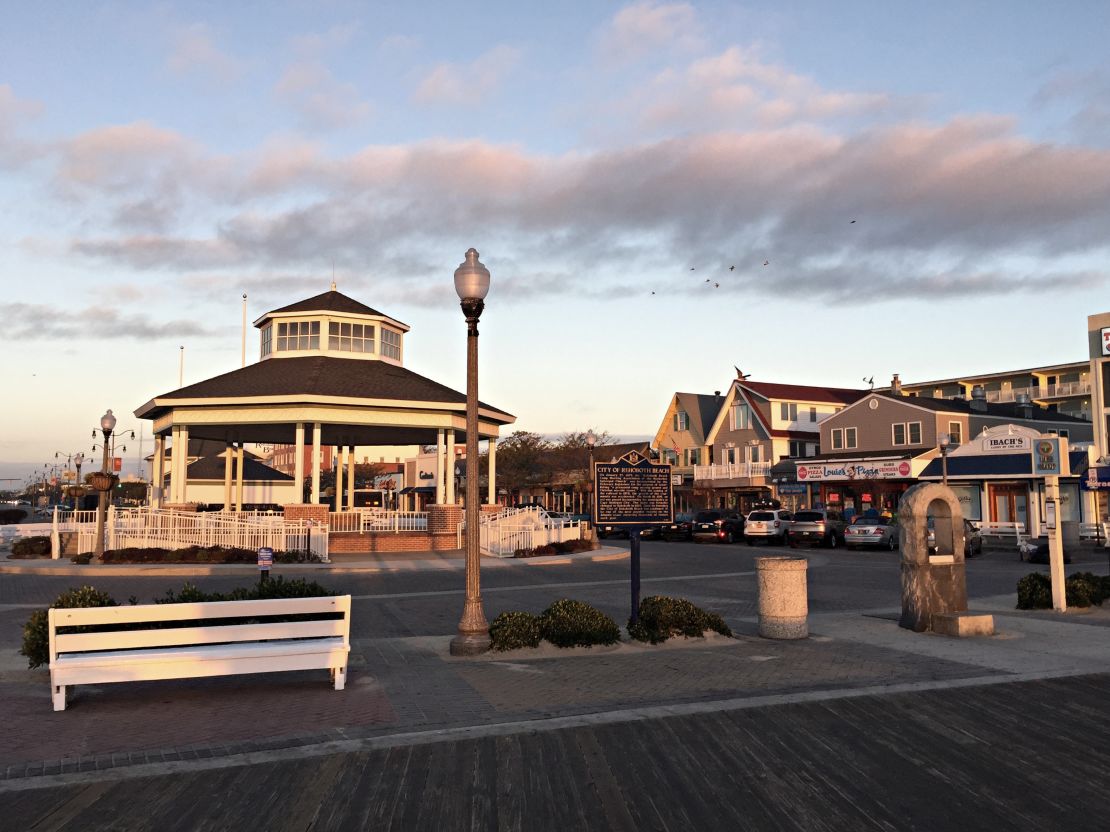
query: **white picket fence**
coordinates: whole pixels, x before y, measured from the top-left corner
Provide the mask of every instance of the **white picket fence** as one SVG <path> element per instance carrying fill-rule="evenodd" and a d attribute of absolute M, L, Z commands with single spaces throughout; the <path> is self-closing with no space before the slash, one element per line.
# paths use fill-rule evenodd
<path fill-rule="evenodd" d="M 392 511 L 372 508 L 362 508 L 346 512 L 329 512 L 328 529 L 333 532 L 392 533 L 427 530 L 427 512 Z"/>
<path fill-rule="evenodd" d="M 525 509 L 508 509 L 497 514 L 481 515 L 479 522 L 479 548 L 482 553 L 496 557 L 511 558 L 517 550 L 529 550 L 550 544 L 583 538 L 588 533 L 588 522 L 577 521 L 564 517 L 556 517 L 537 507 L 530 507 Z M 459 525 L 458 539 L 459 547 L 464 545 L 465 521 Z"/>
<path fill-rule="evenodd" d="M 267 546 L 276 552 L 291 551 L 308 551 L 324 562 L 328 561 L 327 526 L 305 521 L 288 521 L 281 514 L 253 512 L 183 512 L 164 509 L 117 509 L 111 506 L 106 514 L 105 549 L 141 547 L 175 549 L 216 546 L 256 550 Z M 94 552 L 97 531 L 95 512 L 79 512 L 77 518 L 57 518 L 53 532 L 53 557 L 61 558 L 60 532 L 77 532 L 78 554 Z M 84 518 L 84 514 L 92 514 L 91 521 Z"/>

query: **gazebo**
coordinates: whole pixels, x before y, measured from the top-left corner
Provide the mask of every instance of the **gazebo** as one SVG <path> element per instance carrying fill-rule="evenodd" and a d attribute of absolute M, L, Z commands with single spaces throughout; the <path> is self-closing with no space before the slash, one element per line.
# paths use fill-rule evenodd
<path fill-rule="evenodd" d="M 455 507 L 454 478 L 443 475 L 448 460 L 455 460 L 455 445 L 465 440 L 465 395 L 404 367 L 404 339 L 409 326 L 336 290 L 334 282 L 328 292 L 268 312 L 253 322 L 260 333 L 260 361 L 154 397 L 135 411 L 135 416 L 152 421 L 155 441 L 152 506 L 186 509 L 190 504 L 186 449 L 191 438 L 226 443 L 225 505 L 232 505 L 232 471 L 241 476 L 245 443 L 295 445 L 295 482 L 312 477 L 310 505 L 321 505 L 321 447 L 335 446 L 337 468 L 335 509 L 353 508 L 355 446 L 435 445 L 438 451 L 436 504 Z M 501 426 L 515 422 L 514 415 L 480 402 L 478 436 L 489 443 L 489 503 L 496 503 L 496 443 Z M 162 468 L 167 438 L 170 442 L 168 481 Z M 304 470 L 306 443 L 313 447 L 308 473 Z M 319 516 L 309 509 L 298 516 Z M 346 467 L 347 488 L 342 486 Z"/>

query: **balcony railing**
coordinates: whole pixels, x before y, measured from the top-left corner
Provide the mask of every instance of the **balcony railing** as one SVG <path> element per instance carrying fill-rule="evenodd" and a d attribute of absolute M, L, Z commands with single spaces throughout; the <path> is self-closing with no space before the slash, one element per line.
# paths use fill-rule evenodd
<path fill-rule="evenodd" d="M 1020 395 L 1026 395 L 1032 400 L 1041 400 L 1074 396 L 1089 395 L 1091 391 L 1091 385 L 1089 381 L 1076 381 L 1052 384 L 986 392 L 986 400 L 990 402 L 1005 403 L 1015 402 Z"/>
<path fill-rule="evenodd" d="M 726 463 L 694 466 L 694 481 L 737 479 L 749 479 L 761 477 L 765 478 L 770 475 L 771 462 L 741 462 L 737 463 Z"/>

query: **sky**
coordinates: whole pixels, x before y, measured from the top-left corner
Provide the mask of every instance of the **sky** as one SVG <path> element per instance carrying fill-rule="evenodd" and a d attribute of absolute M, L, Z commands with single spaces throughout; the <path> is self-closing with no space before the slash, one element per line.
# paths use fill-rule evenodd
<path fill-rule="evenodd" d="M 480 395 L 519 418 L 514 428 L 552 434 L 592 427 L 626 439 L 654 435 L 674 390 L 709 393 L 726 388 L 737 366 L 757 380 L 853 387 L 864 378 L 916 380 L 1085 359 L 1086 315 L 1110 309 L 1110 5 L 1104 2 L 769 2 L 359 3 L 340 0 L 241 3 L 15 2 L 0 2 L 0 338 L 8 396 L 0 414 L 0 477 L 22 476 L 62 452 L 88 451 L 90 433 L 107 407 L 119 416 L 118 430 L 140 429 L 134 409 L 177 386 L 182 345 L 186 385 L 240 366 L 241 296 L 246 292 L 250 317 L 326 290 L 334 277 L 340 291 L 407 323 L 406 367 L 457 389 L 465 387 L 465 327 L 451 279 L 467 248 L 475 246 L 493 275 L 481 326 Z M 257 332 L 250 330 L 248 360 L 258 359 Z"/>

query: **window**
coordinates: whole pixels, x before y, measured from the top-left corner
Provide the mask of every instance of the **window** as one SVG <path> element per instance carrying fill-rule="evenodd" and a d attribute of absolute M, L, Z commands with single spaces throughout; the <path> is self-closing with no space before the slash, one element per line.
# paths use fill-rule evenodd
<path fill-rule="evenodd" d="M 914 445 L 919 445 L 922 441 L 922 425 L 920 421 L 908 423 L 908 434 L 909 444 Z"/>
<path fill-rule="evenodd" d="M 796 421 L 798 414 L 798 407 L 797 403 L 792 403 L 782 402 L 780 405 L 780 416 L 783 421 Z"/>
<path fill-rule="evenodd" d="M 334 321 L 329 323 L 329 337 L 328 346 L 329 350 L 346 352 L 365 353 L 371 353 L 375 352 L 374 343 L 374 327 L 370 325 Z"/>
<path fill-rule="evenodd" d="M 1060 437 L 1067 438 L 1069 437 L 1069 429 L 1059 429 L 1058 434 Z"/>
<path fill-rule="evenodd" d="M 266 326 L 262 329 L 260 334 L 261 340 L 261 356 L 264 357 L 270 354 L 272 350 L 272 324 Z"/>
<path fill-rule="evenodd" d="M 798 440 L 789 440 L 789 458 L 799 458 L 805 456 L 806 443 Z"/>
<path fill-rule="evenodd" d="M 685 431 L 689 429 L 689 421 L 688 414 L 682 410 L 675 413 L 674 420 L 674 431 Z"/>
<path fill-rule="evenodd" d="M 731 409 L 731 430 L 738 430 L 750 428 L 750 414 L 747 404 L 736 404 Z"/>
<path fill-rule="evenodd" d="M 383 327 L 381 331 L 381 353 L 384 357 L 401 360 L 401 334 L 400 332 Z"/>
<path fill-rule="evenodd" d="M 894 423 L 892 426 L 892 444 L 896 446 L 906 445 L 906 423 Z"/>
<path fill-rule="evenodd" d="M 690 448 L 684 450 L 685 461 L 684 465 L 691 466 L 700 464 L 699 459 L 699 448 Z"/>
<path fill-rule="evenodd" d="M 761 445 L 750 445 L 748 448 L 748 462 L 757 463 L 761 461 Z"/>
<path fill-rule="evenodd" d="M 957 421 L 949 422 L 948 427 L 949 445 L 958 445 L 962 444 L 962 423 Z"/>
<path fill-rule="evenodd" d="M 857 447 L 857 429 L 854 427 L 844 428 L 844 440 L 846 449 L 853 449 Z"/>
<path fill-rule="evenodd" d="M 831 430 L 831 444 L 833 450 L 839 450 L 843 449 L 844 445 L 843 429 L 838 428 Z"/>
<path fill-rule="evenodd" d="M 276 351 L 289 351 L 319 349 L 320 343 L 320 321 L 292 321 L 278 323 Z"/>
<path fill-rule="evenodd" d="M 817 416 L 817 409 L 814 405 L 809 408 L 809 420 L 811 423 L 815 423 L 818 421 Z"/>

